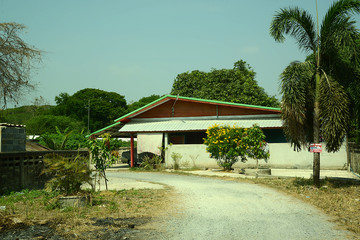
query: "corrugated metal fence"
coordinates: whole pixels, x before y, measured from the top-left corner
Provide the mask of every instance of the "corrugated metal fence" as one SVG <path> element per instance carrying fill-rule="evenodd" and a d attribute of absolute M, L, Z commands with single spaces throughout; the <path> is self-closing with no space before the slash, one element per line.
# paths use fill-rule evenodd
<path fill-rule="evenodd" d="M 36 151 L 32 152 L 29 151 L 25 152 L 0 153 L 0 193 L 12 191 L 19 191 L 23 189 L 40 189 L 44 187 L 46 181 L 45 176 L 40 174 L 43 169 L 44 165 L 43 160 L 44 156 L 48 154 L 58 154 L 63 156 L 69 159 L 73 159 L 79 154 L 86 157 L 88 156 L 88 151 Z"/>
<path fill-rule="evenodd" d="M 349 159 L 350 163 L 349 163 L 352 170 L 354 172 L 358 174 L 360 174 L 360 145 L 358 144 L 353 143 L 349 143 Z"/>

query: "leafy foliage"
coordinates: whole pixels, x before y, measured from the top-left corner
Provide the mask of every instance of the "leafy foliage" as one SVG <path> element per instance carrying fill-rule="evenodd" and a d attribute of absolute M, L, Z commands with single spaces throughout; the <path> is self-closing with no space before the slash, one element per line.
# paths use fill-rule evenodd
<path fill-rule="evenodd" d="M 55 154 L 50 154 L 45 156 L 44 161 L 45 165 L 45 169 L 43 170 L 43 174 L 48 174 L 52 177 L 50 181 L 47 182 L 47 186 L 53 191 L 57 190 L 64 194 L 69 195 L 77 193 L 81 190 L 81 185 L 84 183 L 88 183 L 92 185 L 91 171 L 88 164 L 88 159 L 84 158 L 79 155 L 74 159 L 69 159 L 59 155 Z"/>
<path fill-rule="evenodd" d="M 72 133 L 72 131 L 68 131 L 68 127 L 64 132 L 62 132 L 56 127 L 57 134 L 45 134 L 41 135 L 40 139 L 40 143 L 43 144 L 53 150 L 62 150 L 66 149 L 66 142 L 68 141 L 69 137 Z"/>
<path fill-rule="evenodd" d="M 319 137 L 316 133 L 321 131 L 321 135 L 327 143 L 326 147 L 328 151 L 333 152 L 338 151 L 341 146 L 349 124 L 349 97 L 344 91 L 352 81 L 360 83 L 352 64 L 357 63 L 360 49 L 358 42 L 359 34 L 350 15 L 360 12 L 360 0 L 341 0 L 332 4 L 324 18 L 318 35 L 315 28 L 316 24 L 311 15 L 304 10 L 297 8 L 285 8 L 276 13 L 270 27 L 270 33 L 276 41 L 283 42 L 285 39 L 284 34 L 290 35 L 298 42 L 299 48 L 310 54 L 304 63 L 295 62 L 285 69 L 281 76 L 282 108 L 285 132 L 294 145 L 296 149 L 307 148 L 310 142 L 319 142 Z"/>
<path fill-rule="evenodd" d="M 234 69 L 222 69 L 218 70 L 214 69 L 207 73 L 197 70 L 178 74 L 173 84 L 171 94 L 188 97 L 192 97 L 215 100 L 240 103 L 273 107 L 278 107 L 279 103 L 275 97 L 270 97 L 257 83 L 255 79 L 255 73 L 245 61 L 241 60 L 234 64 Z"/>
<path fill-rule="evenodd" d="M 179 170 L 180 168 L 180 161 L 182 157 L 183 156 L 179 153 L 174 152 L 171 155 L 172 160 L 173 158 L 173 169 L 175 170 Z"/>
<path fill-rule="evenodd" d="M 34 105 L 31 105 L 27 106 L 23 106 L 15 108 L 10 108 L 3 110 L 0 114 L 0 118 L 1 122 L 11 123 L 16 124 L 20 124 L 27 125 L 27 122 L 33 118 L 40 115 L 44 115 L 49 113 L 52 106 L 48 105 L 44 105 L 38 106 Z"/>
<path fill-rule="evenodd" d="M 127 107 L 125 98 L 121 95 L 114 92 L 109 92 L 97 89 L 86 88 L 81 90 L 77 92 L 71 96 L 66 93 L 62 93 L 55 98 L 57 105 L 54 109 L 54 115 L 65 115 L 82 122 L 86 127 L 88 122 L 88 111 L 90 105 L 90 132 L 108 126 L 115 119 L 122 115 L 127 114 Z"/>
<path fill-rule="evenodd" d="M 106 187 L 106 190 L 108 190 L 107 181 L 105 170 L 113 164 L 116 160 L 118 156 L 118 152 L 117 152 L 113 150 L 116 150 L 111 148 L 111 138 L 110 134 L 104 134 L 99 137 L 103 138 L 100 140 L 93 138 L 88 139 L 88 147 L 90 151 L 91 157 L 92 162 L 95 163 L 95 168 L 100 177 L 100 178 L 104 178 Z"/>
<path fill-rule="evenodd" d="M 269 157 L 269 153 L 266 148 L 265 136 L 262 131 L 259 127 L 255 125 L 251 128 L 244 128 L 225 126 L 221 126 L 215 125 L 207 129 L 207 137 L 204 141 L 204 143 L 207 147 L 206 149 L 210 154 L 211 157 L 216 159 L 219 166 L 220 166 L 229 171 L 234 163 L 235 164 L 240 157 L 241 161 L 246 161 L 247 157 L 254 158 L 257 162 L 258 166 L 258 159 L 265 159 L 265 160 Z"/>
<path fill-rule="evenodd" d="M 162 96 L 158 95 L 151 95 L 147 97 L 143 97 L 141 98 L 136 102 L 134 102 L 130 104 L 128 104 L 128 112 L 131 112 L 140 108 L 160 98 Z"/>
<path fill-rule="evenodd" d="M 5 108 L 9 100 L 17 102 L 26 89 L 33 89 L 34 85 L 30 83 L 30 72 L 33 66 L 34 62 L 41 62 L 41 52 L 23 41 L 19 36 L 25 29 L 25 25 L 14 23 L 0 23 L 0 82 L 1 86 L 0 93 L 0 98 L 2 102 L 3 108 Z"/>
<path fill-rule="evenodd" d="M 79 132 L 86 127 L 85 126 L 81 121 L 79 121 L 67 116 L 42 115 L 41 115 L 34 117 L 29 120 L 26 122 L 26 126 L 27 134 L 39 135 L 48 134 L 56 134 L 57 132 L 56 128 L 57 128 L 61 131 L 65 131 L 65 129 L 72 129 L 70 130 Z"/>
<path fill-rule="evenodd" d="M 281 42 L 285 40 L 285 34 L 292 36 L 297 42 L 300 49 L 308 53 L 308 57 L 304 63 L 293 63 L 282 72 L 281 80 L 283 97 L 282 102 L 282 108 L 285 132 L 296 149 L 307 148 L 310 142 L 320 143 L 320 133 L 327 143 L 326 148 L 327 152 L 335 152 L 339 150 L 349 126 L 349 95 L 344 91 L 354 82 L 360 83 L 357 68 L 352 66 L 359 66 L 360 40 L 359 32 L 351 15 L 360 13 L 360 0 L 340 0 L 333 3 L 325 15 L 319 30 L 315 28 L 317 24 L 309 13 L 296 7 L 292 8 L 285 8 L 276 13 L 270 27 L 270 33 L 276 41 Z M 320 153 L 314 153 L 313 176 L 315 185 L 319 185 L 320 173 Z"/>
<path fill-rule="evenodd" d="M 161 156 L 154 154 L 150 155 L 146 155 L 144 156 L 140 165 L 140 167 L 141 167 L 147 170 L 151 170 L 155 169 L 158 170 L 163 168 L 161 164 L 163 160 Z"/>

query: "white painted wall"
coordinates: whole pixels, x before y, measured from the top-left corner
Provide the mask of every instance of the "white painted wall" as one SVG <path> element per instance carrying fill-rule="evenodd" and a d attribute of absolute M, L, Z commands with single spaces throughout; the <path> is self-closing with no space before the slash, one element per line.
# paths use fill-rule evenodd
<path fill-rule="evenodd" d="M 290 144 L 291 143 L 270 143 L 269 145 L 270 157 L 267 164 L 262 160 L 258 161 L 260 166 L 268 166 L 272 168 L 287 168 L 310 169 L 312 168 L 313 154 L 307 151 L 302 151 L 298 152 L 294 151 Z M 168 145 L 165 156 L 165 166 L 171 168 L 173 164 L 173 159 L 170 157 L 173 152 L 181 154 L 180 166 L 187 167 L 214 168 L 218 168 L 218 166 L 215 159 L 210 158 L 209 153 L 206 152 L 206 146 L 202 144 L 181 144 L 177 145 Z M 323 151 L 321 154 L 321 169 L 345 169 L 347 161 L 346 158 L 346 149 L 344 144 L 338 153 L 328 153 L 324 150 L 326 146 L 323 146 Z M 246 163 L 238 162 L 233 167 L 250 167 L 255 166 L 255 160 L 249 159 Z"/>

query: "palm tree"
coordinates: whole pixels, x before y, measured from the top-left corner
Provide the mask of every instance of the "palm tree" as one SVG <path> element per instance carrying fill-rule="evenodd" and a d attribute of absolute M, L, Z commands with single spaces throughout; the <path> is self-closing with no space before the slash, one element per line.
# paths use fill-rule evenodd
<path fill-rule="evenodd" d="M 320 135 L 326 143 L 326 151 L 335 152 L 339 150 L 345 137 L 349 120 L 349 101 L 343 86 L 349 83 L 349 76 L 340 73 L 345 69 L 351 69 L 349 62 L 353 61 L 358 62 L 358 51 L 357 42 L 359 38 L 359 33 L 351 16 L 355 13 L 360 13 L 360 0 L 339 0 L 331 5 L 324 18 L 320 28 L 318 20 L 315 22 L 311 15 L 306 11 L 296 7 L 282 9 L 274 15 L 270 28 L 270 34 L 277 41 L 282 43 L 285 39 L 284 34 L 289 35 L 297 41 L 299 48 L 309 54 L 305 62 L 293 62 L 284 70 L 280 77 L 282 98 L 282 118 L 284 122 L 284 131 L 296 150 L 308 147 L 310 143 L 320 143 Z M 314 153 L 313 168 L 313 179 L 315 185 L 319 185 L 320 171 L 320 153 Z"/>

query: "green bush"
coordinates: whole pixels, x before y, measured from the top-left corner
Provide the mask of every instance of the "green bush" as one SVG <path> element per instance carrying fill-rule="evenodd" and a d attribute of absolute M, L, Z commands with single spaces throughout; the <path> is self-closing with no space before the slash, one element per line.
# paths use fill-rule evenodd
<path fill-rule="evenodd" d="M 75 131 L 71 131 L 70 132 L 68 128 L 62 132 L 58 129 L 60 128 L 55 127 L 56 131 L 56 133 L 45 133 L 41 135 L 39 139 L 39 143 L 50 148 L 50 149 L 57 150 L 76 150 L 80 148 L 86 148 L 87 146 L 87 141 L 86 134 L 82 132 L 84 131 L 79 132 Z"/>
<path fill-rule="evenodd" d="M 215 125 L 207 129 L 207 137 L 204 141 L 204 143 L 207 147 L 206 149 L 210 154 L 211 157 L 216 159 L 219 166 L 223 167 L 226 170 L 230 170 L 233 164 L 237 162 L 240 158 L 244 163 L 248 157 L 252 158 L 256 160 L 256 164 L 258 167 L 258 159 L 266 159 L 270 156 L 266 148 L 267 144 L 265 141 L 265 136 L 262 131 L 259 127 L 255 125 L 251 128 L 244 128 L 225 126 L 219 126 L 215 124 Z"/>
<path fill-rule="evenodd" d="M 61 131 L 65 131 L 65 129 L 69 129 L 80 132 L 85 127 L 82 122 L 76 120 L 70 117 L 64 116 L 44 115 L 41 115 L 34 117 L 26 121 L 26 126 L 27 134 L 34 135 L 41 135 L 46 133 L 51 134 L 57 134 L 56 127 Z"/>
<path fill-rule="evenodd" d="M 140 167 L 141 167 L 147 170 L 160 169 L 162 168 L 161 164 L 162 160 L 161 156 L 153 154 L 154 155 L 149 156 L 149 155 L 144 156 L 140 165 Z"/>
<path fill-rule="evenodd" d="M 179 153 L 174 152 L 171 155 L 172 160 L 173 158 L 173 169 L 175 170 L 179 170 L 180 168 L 180 161 L 182 157 L 183 156 Z"/>
<path fill-rule="evenodd" d="M 107 186 L 108 179 L 107 179 L 105 170 L 113 164 L 115 163 L 118 158 L 118 152 L 114 150 L 111 146 L 111 142 L 113 141 L 110 134 L 105 133 L 99 136 L 103 139 L 97 139 L 94 137 L 92 137 L 87 140 L 87 144 L 88 148 L 90 151 L 92 162 L 96 165 L 94 165 L 96 172 L 95 178 L 97 178 L 97 174 L 100 178 L 98 179 L 103 178 L 105 181 L 106 190 L 108 190 L 108 184 Z"/>
<path fill-rule="evenodd" d="M 55 154 L 49 154 L 44 157 L 45 169 L 41 172 L 50 176 L 52 178 L 47 182 L 46 186 L 53 191 L 59 191 L 65 195 L 69 195 L 74 194 L 80 192 L 82 183 L 88 183 L 92 185 L 91 171 L 88 164 L 89 160 L 79 155 L 77 155 L 75 159 L 69 159 L 59 155 Z"/>

